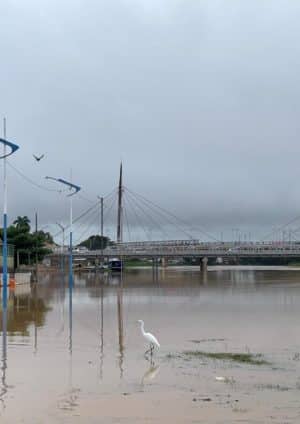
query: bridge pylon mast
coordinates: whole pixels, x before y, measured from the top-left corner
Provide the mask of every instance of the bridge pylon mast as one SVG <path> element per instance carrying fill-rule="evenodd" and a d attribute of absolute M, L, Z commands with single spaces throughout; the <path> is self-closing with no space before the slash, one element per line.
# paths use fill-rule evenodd
<path fill-rule="evenodd" d="M 119 184 L 118 191 L 118 206 L 117 225 L 117 242 L 119 243 L 123 241 L 123 205 L 122 201 L 123 195 L 122 173 L 122 163 L 121 161 L 120 168 Z"/>

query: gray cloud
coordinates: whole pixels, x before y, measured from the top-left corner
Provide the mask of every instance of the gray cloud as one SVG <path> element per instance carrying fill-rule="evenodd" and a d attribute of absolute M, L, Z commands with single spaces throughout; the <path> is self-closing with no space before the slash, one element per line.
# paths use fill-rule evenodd
<path fill-rule="evenodd" d="M 213 0 L 201 2 L 167 0 L 143 1 L 130 0 L 102 1 L 28 1 L 24 3 L 3 0 L 0 6 L 0 43 L 1 59 L 0 88 L 0 113 L 8 119 L 8 137 L 21 145 L 20 150 L 10 162 L 31 178 L 42 184 L 45 174 L 68 178 L 72 167 L 74 180 L 83 186 L 87 198 L 96 199 L 96 195 L 110 192 L 117 183 L 119 161 L 123 160 L 125 185 L 181 217 L 194 226 L 199 225 L 216 235 L 223 231 L 230 237 L 233 228 L 240 227 L 246 233 L 261 235 L 298 214 L 300 209 L 298 182 L 300 88 L 299 81 L 299 25 L 300 5 L 295 2 L 254 0 L 250 2 Z M 39 211 L 41 224 L 48 224 L 68 218 L 68 204 L 64 196 L 33 188 L 10 169 L 9 190 L 9 215 L 26 214 L 32 217 L 35 210 Z M 78 198 L 74 205 L 77 215 L 90 205 Z M 47 156 L 38 164 L 33 162 L 32 153 L 43 153 Z M 174 237 L 180 235 L 174 230 Z"/>

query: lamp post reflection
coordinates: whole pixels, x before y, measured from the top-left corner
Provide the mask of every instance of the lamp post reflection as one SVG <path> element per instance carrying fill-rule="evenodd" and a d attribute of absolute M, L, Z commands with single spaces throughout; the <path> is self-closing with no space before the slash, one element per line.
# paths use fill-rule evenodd
<path fill-rule="evenodd" d="M 72 348 L 73 348 L 72 344 L 72 340 L 73 322 L 73 318 L 72 313 L 73 313 L 72 309 L 73 305 L 72 299 L 73 295 L 73 290 L 71 286 L 69 286 L 69 348 L 68 346 L 69 350 L 70 356 L 72 356 Z"/>
<path fill-rule="evenodd" d="M 38 340 L 37 325 L 37 286 L 35 285 L 33 285 L 32 291 L 34 302 L 34 354 L 37 354 L 38 343 L 37 342 Z"/>
<path fill-rule="evenodd" d="M 120 284 L 117 290 L 117 299 L 118 321 L 118 328 L 119 350 L 119 358 L 120 378 L 124 377 L 123 376 L 123 372 L 124 350 L 124 336 L 123 315 L 123 283 L 122 274 L 121 277 Z"/>
<path fill-rule="evenodd" d="M 6 374 L 7 366 L 7 308 L 5 307 L 2 311 L 2 343 L 1 374 L 1 381 L 0 400 L 2 404 L 3 408 L 5 410 L 5 406 L 4 399 L 7 392 Z"/>
<path fill-rule="evenodd" d="M 123 274 L 122 272 L 119 274 L 114 274 L 110 275 L 109 279 L 109 283 L 112 285 L 117 286 L 117 310 L 118 332 L 119 357 L 120 378 L 122 378 L 124 370 L 123 368 L 124 356 L 125 345 L 124 344 L 124 336 L 123 313 Z"/>
<path fill-rule="evenodd" d="M 103 367 L 104 347 L 104 316 L 103 301 L 104 289 L 102 284 L 100 292 L 100 307 L 101 305 L 100 312 L 100 379 L 104 378 L 103 377 Z"/>

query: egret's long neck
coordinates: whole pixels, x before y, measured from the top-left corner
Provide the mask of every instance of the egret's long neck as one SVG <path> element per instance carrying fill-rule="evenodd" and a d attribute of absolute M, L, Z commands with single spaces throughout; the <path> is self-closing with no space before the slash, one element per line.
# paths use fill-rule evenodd
<path fill-rule="evenodd" d="M 142 334 L 145 334 L 144 327 L 144 322 L 141 322 L 141 330 Z"/>

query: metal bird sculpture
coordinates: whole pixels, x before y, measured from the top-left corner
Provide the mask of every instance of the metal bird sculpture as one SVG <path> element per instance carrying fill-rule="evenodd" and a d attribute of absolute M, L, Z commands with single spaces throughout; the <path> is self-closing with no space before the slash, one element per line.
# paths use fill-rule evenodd
<path fill-rule="evenodd" d="M 42 156 L 37 156 L 33 154 L 33 156 L 38 163 L 44 156 L 44 154 L 40 155 Z"/>

